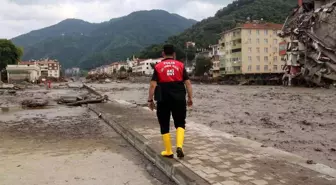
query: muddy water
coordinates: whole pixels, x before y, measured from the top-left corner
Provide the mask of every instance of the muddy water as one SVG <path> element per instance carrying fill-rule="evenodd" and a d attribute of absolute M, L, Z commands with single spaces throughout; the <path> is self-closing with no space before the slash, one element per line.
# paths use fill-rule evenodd
<path fill-rule="evenodd" d="M 194 85 L 194 107 L 188 111 L 188 116 L 190 120 L 207 125 L 217 130 L 221 130 L 232 134 L 261 142 L 265 145 L 282 149 L 330 166 L 336 169 L 336 91 L 324 89 L 294 88 L 275 87 L 265 86 L 227 86 L 205 85 Z M 147 84 L 110 83 L 112 84 L 94 84 L 101 92 L 110 95 L 111 99 L 121 99 L 141 105 L 146 105 L 148 88 Z"/>
<path fill-rule="evenodd" d="M 59 106 L 55 106 L 43 109 L 24 110 L 20 109 L 15 109 L 13 104 L 9 104 L 13 106 L 5 112 L 0 114 L 0 185 L 33 185 L 48 184 L 61 185 L 66 184 L 77 185 L 105 185 L 103 184 L 120 185 L 124 184 L 133 185 L 149 185 L 174 184 L 131 146 L 120 136 L 84 108 L 78 107 L 71 108 Z M 58 93 L 52 92 L 57 97 Z"/>

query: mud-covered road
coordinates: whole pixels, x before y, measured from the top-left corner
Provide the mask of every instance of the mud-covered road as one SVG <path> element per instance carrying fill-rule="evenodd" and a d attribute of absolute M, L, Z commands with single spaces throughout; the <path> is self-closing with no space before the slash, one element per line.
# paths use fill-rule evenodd
<path fill-rule="evenodd" d="M 0 185 L 40 185 L 44 184 L 65 185 L 108 185 L 151 185 L 174 184 L 155 167 L 113 130 L 91 113 L 84 107 L 69 107 L 61 106 L 51 102 L 51 105 L 44 109 L 23 110 L 19 107 L 19 95 L 26 94 L 27 96 L 38 93 L 44 94 L 52 99 L 56 97 L 61 93 L 66 94 L 82 93 L 75 90 L 66 90 L 54 90 L 44 93 L 38 90 L 32 90 L 25 92 L 18 92 L 17 96 L 0 95 L 0 103 L 2 107 L 7 106 L 9 109 L 0 108 Z"/>
<path fill-rule="evenodd" d="M 207 125 L 217 130 L 221 130 L 232 134 L 261 142 L 266 146 L 276 147 L 302 156 L 327 165 L 336 168 L 336 90 L 332 89 L 291 88 L 263 86 L 228 86 L 206 85 L 194 85 L 194 107 L 188 111 L 188 118 L 193 121 Z M 110 83 L 108 84 L 91 84 L 103 93 L 109 95 L 111 99 L 120 99 L 135 103 L 141 106 L 145 106 L 148 94 L 148 84 L 120 83 Z"/>

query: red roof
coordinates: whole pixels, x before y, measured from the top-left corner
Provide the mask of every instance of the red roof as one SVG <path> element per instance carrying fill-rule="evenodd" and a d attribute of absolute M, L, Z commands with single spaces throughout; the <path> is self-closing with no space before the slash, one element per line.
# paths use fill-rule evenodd
<path fill-rule="evenodd" d="M 273 29 L 278 30 L 282 29 L 283 25 L 282 24 L 268 23 L 248 23 L 244 24 L 240 27 L 247 29 Z"/>
<path fill-rule="evenodd" d="M 243 24 L 232 29 L 224 31 L 225 32 L 223 32 L 219 34 L 224 34 L 232 31 L 238 29 L 242 28 L 245 29 L 263 29 L 272 30 L 270 29 L 277 30 L 281 30 L 283 26 L 282 24 L 268 23 L 247 23 Z"/>

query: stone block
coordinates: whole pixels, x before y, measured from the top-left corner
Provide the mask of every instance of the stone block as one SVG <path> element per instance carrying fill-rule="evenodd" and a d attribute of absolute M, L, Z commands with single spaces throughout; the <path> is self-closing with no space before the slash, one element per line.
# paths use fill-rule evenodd
<path fill-rule="evenodd" d="M 223 185 L 242 185 L 238 182 L 234 181 L 224 181 L 220 183 Z"/>
<path fill-rule="evenodd" d="M 202 171 L 208 174 L 210 174 L 219 173 L 220 171 L 214 168 L 210 167 L 205 167 Z"/>
<path fill-rule="evenodd" d="M 220 176 L 224 177 L 228 178 L 226 177 L 232 177 L 237 175 L 228 171 L 223 171 L 225 172 L 216 173 Z"/>
<path fill-rule="evenodd" d="M 201 160 L 197 159 L 194 159 L 190 160 L 187 162 L 193 165 L 197 164 L 201 164 L 203 162 Z"/>

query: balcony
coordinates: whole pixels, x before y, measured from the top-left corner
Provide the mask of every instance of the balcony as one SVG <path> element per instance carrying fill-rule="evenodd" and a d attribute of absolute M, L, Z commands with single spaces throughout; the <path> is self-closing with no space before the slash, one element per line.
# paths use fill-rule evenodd
<path fill-rule="evenodd" d="M 242 48 L 242 44 L 241 43 L 237 44 L 239 43 L 233 45 L 232 44 L 231 49 L 235 49 Z"/>
<path fill-rule="evenodd" d="M 234 67 L 238 67 L 242 66 L 242 62 L 240 61 L 233 61 L 232 63 L 231 61 L 231 66 Z"/>
<path fill-rule="evenodd" d="M 242 74 L 242 71 L 241 70 L 238 70 L 234 71 L 227 71 L 226 74 Z"/>

